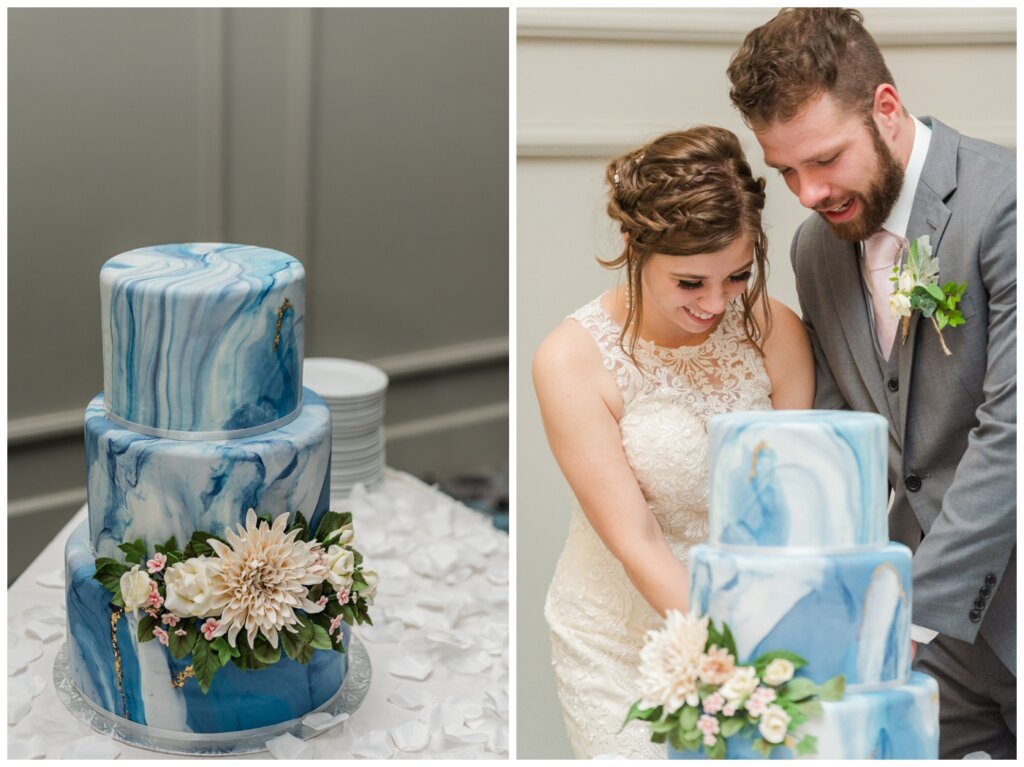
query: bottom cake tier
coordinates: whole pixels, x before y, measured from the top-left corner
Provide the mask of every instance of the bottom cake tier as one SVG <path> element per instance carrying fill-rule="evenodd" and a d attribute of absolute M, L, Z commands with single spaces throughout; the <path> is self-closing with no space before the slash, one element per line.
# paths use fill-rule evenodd
<path fill-rule="evenodd" d="M 817 742 L 816 753 L 803 758 L 826 759 L 938 759 L 938 685 L 931 677 L 919 672 L 911 672 L 907 684 L 868 692 L 849 693 L 840 701 L 822 703 L 823 716 L 809 721 L 796 731 L 796 736 L 813 735 Z M 751 748 L 752 738 L 741 733 L 726 739 L 727 759 L 759 759 L 764 758 Z M 669 746 L 669 757 L 675 759 L 706 759 L 705 751 L 678 751 Z M 773 749 L 771 759 L 796 759 L 789 747 L 781 745 Z"/>
<path fill-rule="evenodd" d="M 88 524 L 84 523 L 71 534 L 65 553 L 68 642 L 68 661 L 71 676 L 82 695 L 96 707 L 139 724 L 170 731 L 189 733 L 230 733 L 264 727 L 303 717 L 331 700 L 341 687 L 348 669 L 348 655 L 329 650 L 314 650 L 312 660 L 305 666 L 283 656 L 279 662 L 261 670 L 243 670 L 230 663 L 218 671 L 208 692 L 204 694 L 195 679 L 185 673 L 192 656 L 177 660 L 157 641 L 140 643 L 137 638 L 137 618 L 121 615 L 115 621 L 110 592 L 92 577 L 95 572 L 94 555 L 89 544 Z M 341 624 L 346 648 L 350 637 L 348 624 Z"/>

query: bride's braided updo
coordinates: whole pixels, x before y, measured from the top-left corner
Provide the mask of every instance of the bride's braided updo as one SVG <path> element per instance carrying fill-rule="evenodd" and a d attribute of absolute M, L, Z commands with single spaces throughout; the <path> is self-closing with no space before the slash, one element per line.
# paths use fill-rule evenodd
<path fill-rule="evenodd" d="M 627 292 L 627 314 L 620 343 L 630 337 L 628 353 L 633 356 L 638 335 L 628 331 L 638 323 L 643 303 L 640 275 L 648 258 L 655 254 L 685 256 L 720 252 L 741 236 L 748 235 L 753 243 L 754 266 L 752 281 L 741 297 L 746 335 L 753 346 L 763 355 L 762 343 L 771 323 L 767 300 L 763 300 L 764 318 L 760 325 L 752 319 L 752 306 L 764 295 L 767 272 L 767 243 L 761 220 L 765 199 L 763 178 L 755 178 L 735 134 L 723 128 L 700 125 L 690 130 L 665 134 L 641 148 L 613 160 L 606 168 L 606 180 L 611 190 L 607 213 L 616 221 L 627 242 L 620 256 L 600 263 L 610 269 L 626 266 Z"/>

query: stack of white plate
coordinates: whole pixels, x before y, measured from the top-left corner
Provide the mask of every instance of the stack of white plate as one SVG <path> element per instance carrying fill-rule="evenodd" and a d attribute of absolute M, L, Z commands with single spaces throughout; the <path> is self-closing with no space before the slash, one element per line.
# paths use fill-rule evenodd
<path fill-rule="evenodd" d="M 388 377 L 382 370 L 370 364 L 353 360 L 333 358 L 309 358 L 304 361 L 303 383 L 321 396 L 330 409 L 332 420 L 331 494 L 335 498 L 345 498 L 357 483 L 373 487 L 383 479 L 385 463 L 385 443 L 383 421 Z"/>

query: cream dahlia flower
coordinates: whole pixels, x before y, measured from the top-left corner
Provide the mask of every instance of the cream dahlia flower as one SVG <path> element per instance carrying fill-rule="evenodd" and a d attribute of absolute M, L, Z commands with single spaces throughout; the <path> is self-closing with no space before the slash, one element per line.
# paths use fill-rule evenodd
<path fill-rule="evenodd" d="M 238 633 L 245 628 L 249 645 L 253 647 L 257 633 L 262 632 L 274 647 L 278 647 L 278 632 L 284 629 L 296 634 L 299 620 L 296 610 L 318 612 L 321 608 L 307 598 L 309 587 L 321 583 L 328 574 L 320 553 L 307 542 L 295 540 L 298 530 L 284 534 L 289 515 L 281 514 L 269 525 L 264 521 L 258 523 L 255 511 L 251 508 L 247 514 L 244 528 L 239 526 L 237 533 L 230 530 L 226 533 L 228 545 L 214 539 L 207 540 L 220 559 L 210 574 L 214 607 L 220 610 L 220 624 L 212 636 L 227 635 L 229 643 L 234 647 Z"/>
<path fill-rule="evenodd" d="M 685 704 L 695 706 L 699 704 L 698 687 L 698 673 L 707 639 L 708 617 L 698 618 L 694 615 L 686 615 L 671 609 L 667 615 L 665 628 L 660 631 L 649 631 L 641 653 L 639 686 L 641 695 L 641 705 L 644 709 L 663 705 L 665 713 L 673 713 Z"/>

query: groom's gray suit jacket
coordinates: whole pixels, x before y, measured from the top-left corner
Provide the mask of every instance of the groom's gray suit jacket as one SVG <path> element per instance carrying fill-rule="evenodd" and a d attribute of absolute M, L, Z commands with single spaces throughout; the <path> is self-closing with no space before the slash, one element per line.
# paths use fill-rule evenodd
<path fill-rule="evenodd" d="M 1015 154 L 1005 148 L 963 136 L 935 119 L 925 118 L 933 133 L 908 225 L 907 240 L 928 234 L 940 266 L 940 282 L 967 282 L 967 292 L 960 305 L 967 323 L 942 333 L 953 356 L 945 356 L 932 323 L 915 311 L 905 343 L 895 342 L 898 361 L 889 366 L 878 358 L 866 308 L 857 245 L 836 239 L 817 213 L 802 224 L 794 238 L 791 254 L 803 317 L 810 334 L 816 365 L 815 407 L 877 412 L 889 418 L 889 481 L 896 494 L 889 518 L 890 537 L 913 549 L 913 622 L 972 644 L 979 632 L 1004 664 L 1015 674 L 1016 561 L 1016 183 Z"/>

